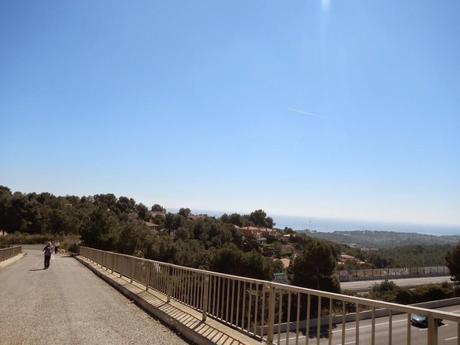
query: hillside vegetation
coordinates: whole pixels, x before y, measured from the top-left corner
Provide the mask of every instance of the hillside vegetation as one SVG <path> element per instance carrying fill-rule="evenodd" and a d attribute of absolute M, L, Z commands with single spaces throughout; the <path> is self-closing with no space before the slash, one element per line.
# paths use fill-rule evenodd
<path fill-rule="evenodd" d="M 368 230 L 362 231 L 336 231 L 328 233 L 305 230 L 306 235 L 316 238 L 328 240 L 334 242 L 360 247 L 375 248 L 393 248 L 397 246 L 418 245 L 422 246 L 431 245 L 448 245 L 455 246 L 460 240 L 460 235 L 444 236 L 438 236 L 416 233 L 407 233 L 387 231 L 372 231 Z"/>
<path fill-rule="evenodd" d="M 128 197 L 105 194 L 90 196 L 55 196 L 49 193 L 28 193 L 12 192 L 6 187 L 0 186 L 0 230 L 9 234 L 0 236 L 0 247 L 18 243 L 41 242 L 55 238 L 79 238 L 84 245 L 181 265 L 269 280 L 273 280 L 275 271 L 281 281 L 307 287 L 332 291 L 340 290 L 335 274 L 338 267 L 351 269 L 414 266 L 444 265 L 448 254 L 448 265 L 456 276 L 460 253 L 460 249 L 453 250 L 453 241 L 429 235 L 430 243 L 425 245 L 409 242 L 412 237 L 421 242 L 426 235 L 400 234 L 389 232 L 354 232 L 340 233 L 339 238 L 348 238 L 349 242 L 337 241 L 336 233 L 324 234 L 312 232 L 300 233 L 288 228 L 276 229 L 273 220 L 262 209 L 243 215 L 235 213 L 218 217 L 192 214 L 189 208 L 182 208 L 176 213 L 168 212 L 158 204 L 148 207 Z M 366 245 L 385 239 L 386 234 L 395 241 L 394 247 L 364 248 L 353 242 L 360 237 Z M 346 253 L 352 260 L 342 261 Z M 396 242 L 404 245 L 396 248 Z M 375 235 L 377 240 L 370 240 Z"/>
<path fill-rule="evenodd" d="M 162 206 L 156 204 L 149 208 L 131 198 L 116 196 L 112 194 L 102 194 L 91 196 L 55 196 L 49 193 L 28 193 L 12 192 L 6 187 L 0 187 L 0 230 L 6 231 L 10 235 L 0 237 L 0 244 L 7 245 L 18 239 L 26 240 L 24 236 L 42 240 L 71 234 L 80 236 L 82 244 L 96 248 L 124 253 L 170 263 L 269 280 L 273 279 L 273 272 L 284 272 L 286 282 L 294 281 L 299 285 L 333 291 L 339 291 L 339 285 L 334 275 L 338 254 L 334 246 L 325 241 L 313 239 L 303 234 L 298 234 L 291 230 L 276 230 L 272 219 L 261 209 L 246 215 L 234 214 L 225 214 L 218 218 L 205 215 L 193 215 L 189 208 L 181 208 L 178 213 L 167 212 Z M 311 266 L 311 258 L 321 258 L 321 267 Z M 286 259 L 287 267 L 280 259 Z"/>

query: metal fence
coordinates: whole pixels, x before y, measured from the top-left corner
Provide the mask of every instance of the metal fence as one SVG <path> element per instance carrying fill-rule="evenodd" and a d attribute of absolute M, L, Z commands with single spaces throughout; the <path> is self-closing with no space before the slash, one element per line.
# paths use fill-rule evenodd
<path fill-rule="evenodd" d="M 447 329 L 450 335 L 449 344 L 460 344 L 460 315 L 452 313 L 396 304 L 293 286 L 266 281 L 190 268 L 81 246 L 80 254 L 108 270 L 126 277 L 145 286 L 146 289 L 154 289 L 164 294 L 168 302 L 173 299 L 201 312 L 203 321 L 210 317 L 257 339 L 272 344 L 370 344 L 394 344 L 435 345 L 447 338 L 438 334 Z M 426 317 L 427 329 L 425 333 L 415 331 L 411 326 L 412 315 L 421 315 Z M 404 328 L 393 332 L 395 325 L 400 326 L 401 322 L 405 322 Z M 438 327 L 438 320 L 444 320 L 448 327 Z M 385 317 L 383 322 L 375 322 L 378 317 Z M 366 319 L 366 325 L 359 326 Z M 381 325 L 386 327 L 382 333 Z"/>
<path fill-rule="evenodd" d="M 341 270 L 336 273 L 340 282 L 367 280 L 380 279 L 395 279 L 400 278 L 423 277 L 446 276 L 451 275 L 447 266 L 430 266 L 428 267 L 414 267 L 394 268 L 372 269 L 346 270 Z"/>
<path fill-rule="evenodd" d="M 16 247 L 12 247 L 0 249 L 0 262 L 8 259 L 17 255 L 22 252 L 22 247 L 20 246 L 14 246 Z"/>

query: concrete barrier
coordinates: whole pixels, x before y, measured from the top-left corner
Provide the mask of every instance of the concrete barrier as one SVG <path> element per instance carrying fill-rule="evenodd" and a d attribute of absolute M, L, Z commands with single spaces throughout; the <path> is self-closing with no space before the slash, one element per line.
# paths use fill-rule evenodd
<path fill-rule="evenodd" d="M 21 253 L 22 251 L 22 247 L 20 246 L 16 246 L 12 247 L 4 248 L 0 249 L 0 262 L 4 261 L 17 255 Z"/>
<path fill-rule="evenodd" d="M 445 266 L 431 266 L 427 267 L 410 267 L 396 268 L 374 269 L 348 270 L 341 270 L 337 272 L 337 277 L 340 282 L 349 282 L 356 281 L 394 279 L 412 278 L 421 277 L 432 277 L 449 275 L 449 269 Z"/>

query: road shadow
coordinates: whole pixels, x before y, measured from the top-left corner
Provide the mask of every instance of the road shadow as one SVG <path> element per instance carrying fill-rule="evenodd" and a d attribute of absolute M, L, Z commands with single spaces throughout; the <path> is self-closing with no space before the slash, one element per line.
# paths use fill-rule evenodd
<path fill-rule="evenodd" d="M 32 269 L 28 270 L 31 272 L 40 271 L 46 270 L 43 268 L 38 268 L 36 269 Z"/>

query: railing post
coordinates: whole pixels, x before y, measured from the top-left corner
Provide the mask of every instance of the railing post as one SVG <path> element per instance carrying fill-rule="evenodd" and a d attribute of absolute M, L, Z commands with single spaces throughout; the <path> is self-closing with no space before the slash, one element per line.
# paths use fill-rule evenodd
<path fill-rule="evenodd" d="M 147 261 L 146 263 L 147 267 L 147 272 L 146 285 L 146 289 L 144 290 L 148 291 L 150 282 L 151 270 L 151 266 L 150 262 Z"/>
<path fill-rule="evenodd" d="M 438 343 L 438 329 L 437 320 L 432 317 L 434 316 L 429 316 L 428 319 L 428 334 L 427 332 L 428 338 L 428 345 L 437 345 Z"/>
<path fill-rule="evenodd" d="M 166 278 L 167 280 L 167 301 L 169 304 L 171 295 L 172 287 L 172 281 L 171 272 L 171 268 L 168 264 L 168 273 Z"/>
<path fill-rule="evenodd" d="M 131 266 L 130 279 L 130 283 L 133 283 L 133 279 L 135 266 L 135 262 L 134 259 L 130 259 L 131 261 Z"/>
<path fill-rule="evenodd" d="M 203 300 L 202 307 L 202 320 L 203 322 L 206 321 L 208 305 L 209 291 L 209 277 L 207 274 L 202 281 L 203 281 L 202 294 L 202 302 Z"/>
<path fill-rule="evenodd" d="M 267 344 L 271 345 L 272 344 L 273 344 L 274 331 L 275 309 L 275 293 L 276 295 L 275 288 L 271 285 L 269 290 L 268 311 L 268 322 L 267 327 L 268 325 L 267 336 Z"/>

